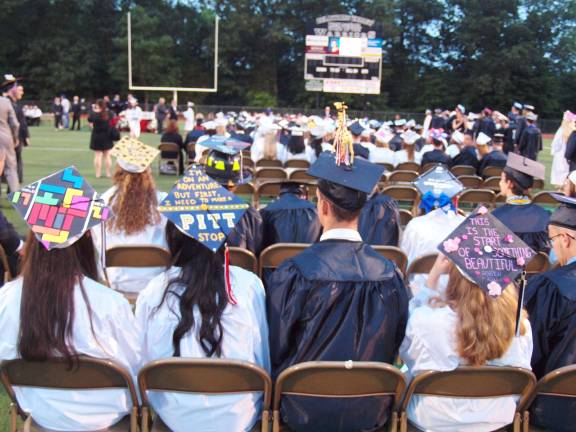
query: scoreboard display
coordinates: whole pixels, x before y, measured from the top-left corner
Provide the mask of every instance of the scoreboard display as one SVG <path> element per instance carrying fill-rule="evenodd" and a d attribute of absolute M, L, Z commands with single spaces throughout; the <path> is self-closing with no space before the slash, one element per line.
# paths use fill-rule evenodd
<path fill-rule="evenodd" d="M 382 53 L 382 39 L 376 37 L 376 32 L 372 29 L 374 21 L 359 17 L 343 15 L 336 15 L 318 18 L 312 34 L 306 36 L 305 71 L 306 89 L 310 91 L 317 91 L 341 93 L 379 94 L 381 85 Z"/>

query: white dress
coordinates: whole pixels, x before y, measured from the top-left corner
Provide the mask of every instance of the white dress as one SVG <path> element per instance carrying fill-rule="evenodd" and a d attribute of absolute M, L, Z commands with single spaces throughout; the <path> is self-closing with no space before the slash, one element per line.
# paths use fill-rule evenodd
<path fill-rule="evenodd" d="M 558 186 L 562 186 L 570 172 L 568 162 L 565 157 L 566 146 L 566 142 L 563 138 L 563 131 L 560 127 L 555 134 L 551 144 L 551 154 L 553 158 L 551 170 L 551 184 Z"/>
<path fill-rule="evenodd" d="M 111 359 L 126 368 L 134 378 L 141 363 L 138 326 L 128 302 L 122 295 L 84 276 L 82 281 L 92 312 L 91 320 L 93 327 L 92 332 L 89 314 L 79 286 L 75 287 L 74 300 L 75 314 L 72 335 L 72 343 L 77 353 L 99 358 Z M 129 393 L 121 389 L 99 390 L 58 390 L 39 388 L 25 388 L 15 387 L 16 396 L 23 410 L 31 414 L 36 422 L 46 428 L 64 431 L 99 430 L 106 428 L 117 422 L 131 411 L 131 403 Z M 17 346 L 20 322 L 20 307 L 22 287 L 22 277 L 6 284 L 0 291 L 0 360 L 14 359 L 19 357 Z"/>
<path fill-rule="evenodd" d="M 142 120 L 143 114 L 141 109 L 139 106 L 135 106 L 135 107 L 127 109 L 125 112 L 125 116 L 129 126 L 130 132 L 130 136 L 135 138 L 139 137 L 141 133 L 141 129 L 140 122 Z"/>
<path fill-rule="evenodd" d="M 400 164 L 401 163 L 408 162 L 408 154 L 406 150 L 402 149 L 403 150 L 398 150 L 394 152 L 394 166 L 396 166 Z M 418 152 L 414 152 L 414 162 L 418 164 L 420 164 L 422 159 L 422 153 Z"/>
<path fill-rule="evenodd" d="M 388 148 L 384 148 L 375 146 L 373 149 L 370 149 L 369 157 L 369 161 L 373 163 L 388 163 L 394 165 L 395 163 L 395 152 Z"/>
<path fill-rule="evenodd" d="M 408 266 L 419 256 L 430 253 L 438 252 L 437 246 L 466 218 L 452 211 L 445 212 L 441 209 L 435 209 L 427 214 L 413 218 L 406 226 L 401 239 L 401 248 L 406 254 L 408 258 Z M 410 285 L 414 293 L 417 293 L 426 281 L 428 275 L 413 275 L 410 280 Z M 442 277 L 440 283 L 441 288 L 445 287 L 447 278 Z"/>
<path fill-rule="evenodd" d="M 183 116 L 185 119 L 184 131 L 187 133 L 194 129 L 195 125 L 195 114 L 194 110 L 190 107 L 185 111 L 183 112 Z"/>
<path fill-rule="evenodd" d="M 459 321 L 457 313 L 447 306 L 433 308 L 428 305 L 428 299 L 437 293 L 426 288 L 420 291 L 419 295 L 410 301 L 420 306 L 412 305 L 405 336 L 400 348 L 400 356 L 405 364 L 403 370 L 407 371 L 407 378 L 411 379 L 426 370 L 450 371 L 466 363 L 457 353 L 456 329 Z M 512 396 L 475 399 L 438 397 L 432 396 L 414 396 L 407 409 L 408 419 L 422 430 L 438 432 L 479 432 L 496 430 L 512 422 L 518 397 Z M 531 370 L 530 362 L 533 348 L 532 333 L 529 321 L 525 319 L 524 323 L 526 331 L 524 335 L 513 339 L 511 346 L 501 358 L 487 362 L 487 365 L 520 367 Z"/>
<path fill-rule="evenodd" d="M 137 293 L 144 289 L 150 280 L 165 270 L 165 267 L 144 267 L 138 268 L 116 267 L 111 267 L 106 269 L 111 288 L 124 292 Z M 107 229 L 106 234 L 106 250 L 114 246 L 131 245 L 149 245 L 158 246 L 169 249 L 165 237 L 165 228 L 167 220 L 163 215 L 160 215 L 160 220 L 158 224 L 148 226 L 140 232 L 128 235 L 123 232 L 118 232 Z M 94 243 L 100 255 L 102 248 L 102 226 L 97 226 L 91 230 Z M 111 205 L 110 201 L 117 188 L 114 186 L 101 195 L 107 205 Z M 157 200 L 159 204 L 165 198 L 167 194 L 163 192 L 157 192 Z"/>
<path fill-rule="evenodd" d="M 261 414 L 262 395 L 258 393 L 250 393 L 234 395 L 207 395 L 161 392 L 149 392 L 149 398 L 155 412 L 159 414 L 170 429 L 176 432 L 185 432 L 190 430 L 190 425 L 194 425 L 194 430 L 208 432 L 233 431 L 238 432 L 250 430 Z M 232 288 L 237 302 L 236 306 L 229 304 L 224 311 L 221 322 L 223 327 L 222 358 L 247 361 L 255 364 L 270 372 L 270 364 L 268 334 L 264 288 L 259 278 L 252 273 L 231 265 L 230 270 Z M 153 312 L 160 303 L 168 281 L 179 274 L 180 268 L 174 267 L 151 281 L 145 290 L 140 293 L 136 306 L 136 318 L 141 326 L 143 338 L 141 343 L 144 362 L 173 357 L 172 335 L 180 317 L 177 300 L 173 295 L 169 296 L 158 310 Z M 202 358 L 207 357 L 198 342 L 198 324 L 180 342 L 181 357 Z M 194 317 L 196 323 L 201 322 L 201 315 L 196 308 Z"/>

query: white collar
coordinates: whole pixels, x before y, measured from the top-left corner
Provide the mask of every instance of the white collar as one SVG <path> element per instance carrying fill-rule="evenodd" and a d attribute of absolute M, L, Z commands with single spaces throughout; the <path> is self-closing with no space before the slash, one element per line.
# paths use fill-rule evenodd
<path fill-rule="evenodd" d="M 352 241 L 357 242 L 361 242 L 362 238 L 357 230 L 344 228 L 334 228 L 336 229 L 331 229 L 323 233 L 320 238 L 320 241 L 331 240 L 335 239 L 342 240 Z"/>

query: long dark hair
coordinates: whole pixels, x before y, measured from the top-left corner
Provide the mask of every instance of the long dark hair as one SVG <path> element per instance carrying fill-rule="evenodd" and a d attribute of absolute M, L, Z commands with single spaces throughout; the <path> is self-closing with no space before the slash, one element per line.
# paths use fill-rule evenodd
<path fill-rule="evenodd" d="M 320 157 L 319 156 L 322 152 L 322 146 L 323 138 L 313 138 L 315 139 L 311 139 L 309 143 L 310 147 L 315 151 L 316 157 Z"/>
<path fill-rule="evenodd" d="M 42 361 L 56 357 L 64 357 L 69 364 L 78 356 L 71 344 L 75 311 L 74 305 L 75 287 L 78 282 L 90 315 L 91 309 L 82 282 L 83 275 L 97 281 L 98 274 L 95 248 L 89 232 L 85 233 L 82 237 L 70 246 L 66 248 L 47 250 L 30 231 L 26 241 L 22 270 L 23 279 L 20 312 L 21 319 L 18 341 L 18 351 L 23 360 Z"/>
<path fill-rule="evenodd" d="M 179 301 L 179 311 L 180 319 L 174 331 L 172 339 L 174 351 L 173 357 L 180 357 L 180 340 L 195 327 L 194 310 L 197 307 L 202 317 L 199 330 L 199 342 L 207 357 L 220 357 L 222 353 L 223 328 L 221 322 L 222 316 L 228 301 L 225 285 L 223 255 L 221 251 L 215 254 L 196 240 L 182 233 L 172 222 L 168 221 L 166 227 L 166 238 L 172 258 L 172 265 L 182 268 L 179 275 L 169 281 L 158 308 L 165 302 L 169 294 L 176 296 Z M 180 292 L 183 285 L 184 291 Z"/>
<path fill-rule="evenodd" d="M 103 99 L 97 99 L 96 104 L 101 110 L 99 114 L 100 119 L 103 120 L 108 120 L 109 118 L 109 114 L 107 106 Z"/>
<path fill-rule="evenodd" d="M 299 136 L 291 135 L 288 141 L 287 146 L 289 152 L 293 154 L 299 154 L 304 153 L 305 149 L 305 145 L 303 136 Z"/>

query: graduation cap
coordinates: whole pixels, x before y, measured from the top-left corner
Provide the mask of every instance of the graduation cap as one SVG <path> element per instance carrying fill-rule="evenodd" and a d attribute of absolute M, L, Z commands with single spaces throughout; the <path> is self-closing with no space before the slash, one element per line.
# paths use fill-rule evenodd
<path fill-rule="evenodd" d="M 538 115 L 533 112 L 528 112 L 525 117 L 526 117 L 527 120 L 532 121 L 537 121 L 538 117 Z"/>
<path fill-rule="evenodd" d="M 533 105 L 525 104 L 523 105 L 523 109 L 524 109 L 528 111 L 534 111 L 535 109 L 535 107 Z"/>
<path fill-rule="evenodd" d="M 557 200 L 561 205 L 552 214 L 549 221 L 549 225 L 554 225 L 572 230 L 576 230 L 576 199 L 555 193 L 552 193 L 553 198 Z"/>
<path fill-rule="evenodd" d="M 487 145 L 492 139 L 492 138 L 483 132 L 480 132 L 477 137 L 476 140 L 477 145 Z"/>
<path fill-rule="evenodd" d="M 206 140 L 201 142 L 200 145 L 210 149 L 228 155 L 235 155 L 244 149 L 250 146 L 250 143 L 238 140 L 231 139 L 223 136 L 214 135 Z"/>
<path fill-rule="evenodd" d="M 359 210 L 365 202 L 368 194 L 372 193 L 374 187 L 380 179 L 384 171 L 384 167 L 367 161 L 360 158 L 354 158 L 352 165 L 337 165 L 334 154 L 324 151 L 306 173 L 321 180 L 318 183 L 318 189 L 331 201 L 338 206 L 351 211 Z"/>
<path fill-rule="evenodd" d="M 545 166 L 538 162 L 517 154 L 510 152 L 507 159 L 507 163 L 504 169 L 504 172 L 515 180 L 522 188 L 527 189 L 532 187 L 534 178 L 545 180 Z"/>
<path fill-rule="evenodd" d="M 513 105 L 516 109 L 521 110 L 524 108 L 523 104 L 522 104 L 518 102 L 514 102 Z"/>
<path fill-rule="evenodd" d="M 460 104 L 458 104 L 456 108 L 463 114 L 465 114 L 466 111 L 464 105 Z"/>
<path fill-rule="evenodd" d="M 401 134 L 401 136 L 402 140 L 408 145 L 413 145 L 417 140 L 421 138 L 421 136 L 417 133 L 411 130 L 409 130 Z"/>
<path fill-rule="evenodd" d="M 349 126 L 350 133 L 351 132 L 354 136 L 360 136 L 364 130 L 364 127 L 357 121 L 353 123 Z"/>
<path fill-rule="evenodd" d="M 492 141 L 501 143 L 504 141 L 504 137 L 505 137 L 503 133 L 497 132 L 496 132 L 493 137 Z"/>
<path fill-rule="evenodd" d="M 22 77 L 17 77 L 12 74 L 4 74 L 3 77 L 3 81 L 1 85 L 0 86 L 1 90 L 7 87 L 12 86 L 17 84 L 17 82 L 22 80 Z"/>
<path fill-rule="evenodd" d="M 450 208 L 454 209 L 451 199 L 462 191 L 465 187 L 457 178 L 444 164 L 438 164 L 421 175 L 413 181 L 413 185 L 418 189 L 421 195 L 421 200 L 420 207 L 427 213 L 436 208 L 443 208 L 450 204 Z"/>
<path fill-rule="evenodd" d="M 66 168 L 32 183 L 9 195 L 8 199 L 20 216 L 24 220 L 36 237 L 44 246 L 48 250 L 68 247 L 80 238 L 86 231 L 108 219 L 110 215 L 109 209 L 93 188 L 80 174 L 74 166 Z"/>
<path fill-rule="evenodd" d="M 452 135 L 452 140 L 456 142 L 458 144 L 462 144 L 464 141 L 464 134 L 458 130 L 455 130 Z"/>
<path fill-rule="evenodd" d="M 209 121 L 202 123 L 202 126 L 207 130 L 215 130 L 216 128 L 216 123 L 213 121 Z"/>
<path fill-rule="evenodd" d="M 569 181 L 571 181 L 576 187 L 576 170 L 575 170 L 571 172 L 568 177 Z"/>
<path fill-rule="evenodd" d="M 491 297 L 497 297 L 501 295 L 504 289 L 514 282 L 519 275 L 524 272 L 527 264 L 537 254 L 508 228 L 488 211 L 486 207 L 480 205 L 438 246 L 438 250 L 444 254 L 459 270 L 463 276 L 481 288 Z M 519 303 L 520 308 L 523 303 Z"/>
<path fill-rule="evenodd" d="M 395 136 L 393 133 L 386 129 L 382 128 L 375 133 L 375 135 L 376 139 L 386 144 L 388 144 Z"/>
<path fill-rule="evenodd" d="M 132 137 L 124 136 L 121 140 L 116 143 L 110 153 L 113 156 L 117 158 L 117 162 L 122 169 L 131 173 L 142 173 L 149 167 L 155 158 L 160 152 L 159 150 L 147 145 Z"/>
<path fill-rule="evenodd" d="M 402 126 L 406 125 L 406 120 L 404 119 L 399 119 L 394 121 L 394 126 L 398 127 L 402 127 Z"/>

